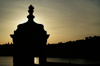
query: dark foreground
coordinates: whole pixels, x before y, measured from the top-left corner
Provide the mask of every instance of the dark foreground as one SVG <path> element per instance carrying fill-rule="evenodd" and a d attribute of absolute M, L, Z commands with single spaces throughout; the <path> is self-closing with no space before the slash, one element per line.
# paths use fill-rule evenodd
<path fill-rule="evenodd" d="M 82 66 L 89 65 L 100 65 L 100 64 L 77 64 L 67 63 L 60 63 L 52 62 L 48 62 L 47 61 L 46 66 L 57 66 L 55 65 L 59 66 L 57 65 L 61 66 L 65 66 L 72 65 L 77 65 L 81 66 L 82 65 Z M 39 66 L 41 65 L 37 65 L 35 66 Z"/>

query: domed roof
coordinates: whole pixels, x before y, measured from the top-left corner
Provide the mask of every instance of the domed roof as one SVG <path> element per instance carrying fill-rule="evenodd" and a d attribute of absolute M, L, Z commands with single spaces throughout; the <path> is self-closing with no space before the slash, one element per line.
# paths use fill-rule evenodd
<path fill-rule="evenodd" d="M 14 32 L 15 35 L 19 35 L 23 36 L 27 35 L 25 36 L 34 36 L 38 35 L 41 36 L 46 35 L 46 31 L 44 30 L 44 26 L 41 24 L 35 23 L 33 19 L 34 18 L 33 15 L 33 11 L 34 7 L 31 5 L 30 4 L 29 9 L 28 13 L 29 11 L 28 20 L 26 23 L 20 24 L 17 26 L 17 30 L 15 31 Z"/>

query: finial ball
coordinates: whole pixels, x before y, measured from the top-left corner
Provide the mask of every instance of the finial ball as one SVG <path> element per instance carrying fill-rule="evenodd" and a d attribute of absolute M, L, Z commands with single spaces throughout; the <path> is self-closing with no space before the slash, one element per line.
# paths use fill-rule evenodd
<path fill-rule="evenodd" d="M 29 9 L 33 9 L 35 8 L 31 5 L 30 4 Z"/>

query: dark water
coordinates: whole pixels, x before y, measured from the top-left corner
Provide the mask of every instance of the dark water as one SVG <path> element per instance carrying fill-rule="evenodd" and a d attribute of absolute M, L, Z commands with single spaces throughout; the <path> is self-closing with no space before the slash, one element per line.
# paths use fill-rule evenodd
<path fill-rule="evenodd" d="M 69 63 L 82 64 L 100 64 L 100 59 L 99 61 L 97 60 L 90 60 L 76 59 L 71 59 L 57 58 L 47 58 L 47 61 L 50 62 L 56 62 Z M 13 66 L 13 57 L 11 56 L 4 56 L 0 57 L 0 66 Z M 34 57 L 35 61 L 34 63 L 38 64 L 40 62 L 38 60 L 40 59 L 36 57 L 35 59 Z"/>

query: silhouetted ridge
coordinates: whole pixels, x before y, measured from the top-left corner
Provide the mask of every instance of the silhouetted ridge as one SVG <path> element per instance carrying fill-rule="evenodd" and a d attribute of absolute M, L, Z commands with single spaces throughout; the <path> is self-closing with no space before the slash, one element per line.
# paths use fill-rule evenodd
<path fill-rule="evenodd" d="M 66 59 L 71 58 L 74 59 L 72 58 L 86 59 L 95 60 L 93 59 L 98 60 L 100 60 L 100 56 L 99 52 L 100 48 L 100 36 L 95 36 L 93 37 L 89 36 L 91 37 L 86 37 L 86 38 L 82 40 L 70 41 L 63 43 L 61 42 L 57 44 L 50 44 L 46 46 L 46 51 L 48 51 L 44 54 L 48 57 L 57 57 L 68 58 Z M 8 42 L 8 44 L 2 45 L 0 46 L 0 50 L 1 54 L 0 55 L 13 55 L 14 50 L 13 43 L 11 46 Z M 8 54 L 6 53 L 9 52 Z"/>
<path fill-rule="evenodd" d="M 90 59 L 100 59 L 100 52 L 99 54 L 100 48 L 100 36 L 95 36 L 93 37 L 86 37 L 85 40 L 81 40 L 71 41 L 63 43 L 61 42 L 57 44 L 49 44 L 47 47 L 48 53 L 47 51 L 47 56 L 53 57 L 57 57 L 70 58 L 75 58 Z M 53 49 L 50 49 L 51 48 Z"/>

